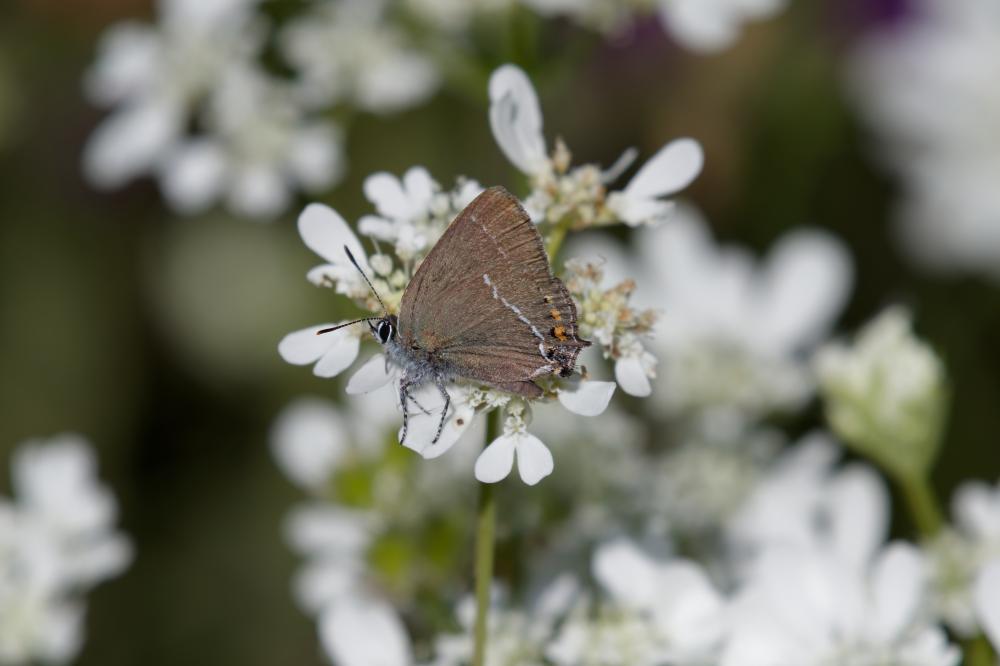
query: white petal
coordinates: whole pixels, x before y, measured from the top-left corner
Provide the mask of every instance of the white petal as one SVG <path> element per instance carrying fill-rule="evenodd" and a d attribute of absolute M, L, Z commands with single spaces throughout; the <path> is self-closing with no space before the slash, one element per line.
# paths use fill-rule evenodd
<path fill-rule="evenodd" d="M 179 111 L 171 105 L 152 102 L 124 109 L 106 119 L 90 136 L 84 150 L 84 169 L 89 179 L 99 187 L 110 188 L 120 186 L 129 180 L 154 168 L 179 134 L 181 121 Z"/>
<path fill-rule="evenodd" d="M 190 142 L 176 150 L 169 156 L 160 171 L 160 184 L 165 197 L 172 208 L 184 214 L 193 214 L 207 209 L 219 196 L 223 186 L 226 166 L 225 156 L 220 148 L 214 142 L 207 140 L 199 140 Z"/>
<path fill-rule="evenodd" d="M 410 642 L 402 623 L 392 607 L 382 602 L 371 599 L 347 598 L 334 603 L 331 609 L 323 613 L 319 622 L 320 637 L 327 654 L 339 666 L 410 666 L 412 659 Z"/>
<path fill-rule="evenodd" d="M 428 413 L 424 413 L 411 402 L 409 410 L 408 430 L 404 446 L 418 452 L 426 459 L 439 457 L 453 446 L 469 428 L 475 418 L 475 411 L 454 387 L 447 388 L 451 401 L 449 413 L 437 442 L 432 443 L 439 427 L 444 401 L 435 385 L 427 384 L 411 394 Z"/>
<path fill-rule="evenodd" d="M 859 464 L 844 468 L 830 484 L 827 502 L 831 516 L 830 525 L 832 545 L 838 556 L 846 562 L 858 567 L 867 565 L 885 540 L 888 532 L 890 511 L 888 491 L 883 478 L 870 467 Z"/>
<path fill-rule="evenodd" d="M 995 650 L 1000 651 L 1000 561 L 995 561 L 985 567 L 974 584 L 973 593 L 973 599 L 975 608 L 981 627 L 991 642 Z"/>
<path fill-rule="evenodd" d="M 337 325 L 332 323 L 326 323 L 293 332 L 285 336 L 279 344 L 278 349 L 280 355 L 286 362 L 296 365 L 305 365 L 315 362 L 324 355 L 337 336 L 341 336 L 345 333 L 344 329 L 330 333 L 318 335 L 318 331 Z"/>
<path fill-rule="evenodd" d="M 625 193 L 629 198 L 652 199 L 672 194 L 688 186 L 701 171 L 704 159 L 700 145 L 692 139 L 679 139 L 669 143 L 662 148 L 642 167 L 625 188 Z"/>
<path fill-rule="evenodd" d="M 886 548 L 875 563 L 872 584 L 875 609 L 874 626 L 869 627 L 882 642 L 889 643 L 900 638 L 915 617 L 918 611 L 924 589 L 924 566 L 918 551 L 910 545 L 897 542 Z"/>
<path fill-rule="evenodd" d="M 657 568 L 649 556 L 627 539 L 620 538 L 600 546 L 594 556 L 592 565 L 594 577 L 608 592 L 615 600 L 637 609 L 647 609 L 651 607 L 658 592 L 649 583 L 657 577 Z"/>
<path fill-rule="evenodd" d="M 363 187 L 366 198 L 375 205 L 377 211 L 382 215 L 394 220 L 410 220 L 413 216 L 413 210 L 402 184 L 396 176 L 386 172 L 377 172 L 367 177 L 364 182 Z"/>
<path fill-rule="evenodd" d="M 316 376 L 326 378 L 332 378 L 350 366 L 357 358 L 360 346 L 359 338 L 350 334 L 337 336 L 325 354 L 321 357 L 314 367 L 313 371 Z M 336 335 L 339 331 L 325 335 Z"/>
<path fill-rule="evenodd" d="M 313 125 L 304 128 L 297 133 L 290 150 L 289 165 L 297 182 L 307 191 L 320 191 L 328 188 L 341 178 L 344 170 L 344 152 L 339 131 L 332 125 Z"/>
<path fill-rule="evenodd" d="M 427 170 L 423 167 L 416 166 L 409 169 L 404 175 L 403 182 L 408 197 L 413 207 L 422 213 L 428 209 L 435 192 L 435 183 Z"/>
<path fill-rule="evenodd" d="M 347 425 L 333 404 L 323 400 L 303 398 L 295 401 L 280 413 L 272 428 L 270 440 L 272 453 L 284 473 L 295 483 L 307 489 L 320 488 L 327 482 L 331 473 L 347 449 L 348 430 Z"/>
<path fill-rule="evenodd" d="M 392 379 L 392 374 L 388 372 L 387 359 L 383 354 L 376 354 L 367 361 L 351 376 L 346 387 L 346 393 L 352 395 L 365 394 L 385 386 Z"/>
<path fill-rule="evenodd" d="M 488 483 L 495 483 L 507 477 L 512 469 L 514 461 L 516 441 L 514 435 L 502 435 L 489 444 L 479 456 L 475 464 L 475 478 L 481 482 Z"/>
<path fill-rule="evenodd" d="M 291 196 L 289 185 L 276 165 L 268 164 L 246 165 L 233 173 L 226 205 L 233 211 L 243 216 L 264 220 L 275 217 L 283 212 L 290 202 Z"/>
<path fill-rule="evenodd" d="M 356 236 L 341 216 L 327 205 L 312 203 L 305 208 L 298 219 L 298 229 L 306 246 L 328 261 L 334 264 L 344 264 L 347 260 L 343 247 L 348 247 L 362 266 L 366 266 L 366 254 Z"/>
<path fill-rule="evenodd" d="M 518 469 L 522 481 L 528 485 L 535 485 L 542 479 L 552 473 L 554 466 L 552 454 L 542 441 L 528 432 L 517 435 L 516 449 Z"/>
<path fill-rule="evenodd" d="M 760 286 L 759 320 L 762 341 L 780 353 L 794 352 L 819 341 L 827 332 L 845 305 L 852 283 L 853 271 L 850 257 L 843 244 L 830 234 L 817 230 L 804 230 L 791 233 L 782 238 L 769 255 Z"/>
<path fill-rule="evenodd" d="M 544 137 L 542 133 L 542 114 L 536 93 L 526 74 L 518 67 L 511 65 L 503 65 L 493 72 L 489 82 L 490 110 L 490 122 L 495 139 L 502 151 L 513 164 L 524 173 L 531 175 L 543 170 L 547 162 Z"/>
<path fill-rule="evenodd" d="M 628 394 L 639 397 L 644 397 L 651 394 L 651 384 L 639 358 L 634 356 L 627 356 L 615 361 L 615 375 L 618 385 Z"/>
<path fill-rule="evenodd" d="M 737 13 L 726 7 L 719 7 L 717 2 L 702 0 L 660 1 L 660 6 L 663 23 L 676 40 L 691 50 L 705 53 L 718 51 L 730 45 L 737 37 Z"/>
<path fill-rule="evenodd" d="M 559 402 L 569 411 L 584 416 L 597 416 L 605 411 L 616 388 L 615 382 L 591 381 L 581 381 L 575 390 L 560 389 L 558 393 Z"/>

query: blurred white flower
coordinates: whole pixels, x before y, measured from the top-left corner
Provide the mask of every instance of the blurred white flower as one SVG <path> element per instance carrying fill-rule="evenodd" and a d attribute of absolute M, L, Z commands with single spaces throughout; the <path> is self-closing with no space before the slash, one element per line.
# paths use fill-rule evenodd
<path fill-rule="evenodd" d="M 233 63 L 247 60 L 259 48 L 263 34 L 254 17 L 252 0 L 230 0 L 214 3 L 199 3 L 188 0 L 160 0 L 157 5 L 158 23 L 154 26 L 129 21 L 113 25 L 104 33 L 99 44 L 97 59 L 85 76 L 86 92 L 93 102 L 102 106 L 117 108 L 90 137 L 84 155 L 84 164 L 88 177 L 99 187 L 117 187 L 138 176 L 155 170 L 169 150 L 182 138 L 190 115 L 211 93 L 225 69 Z"/>
<path fill-rule="evenodd" d="M 422 102 L 438 88 L 440 76 L 434 63 L 408 42 L 404 31 L 394 26 L 386 17 L 391 5 L 385 0 L 321 0 L 283 29 L 279 42 L 285 57 L 299 73 L 301 97 L 310 105 L 322 108 L 344 101 L 351 102 L 366 110 L 380 113 L 397 111 Z"/>
<path fill-rule="evenodd" d="M 120 574 L 133 558 L 129 539 L 114 530 L 118 509 L 113 495 L 95 479 L 95 457 L 88 443 L 77 435 L 62 435 L 46 441 L 28 441 L 16 450 L 12 464 L 13 501 L 0 500 L 0 662 L 23 663 L 42 661 L 61 663 L 71 660 L 83 644 L 84 593 L 99 582 Z"/>
<path fill-rule="evenodd" d="M 346 453 L 348 446 L 346 440 L 351 435 L 342 415 L 328 402 L 320 399 L 303 398 L 292 403 L 281 412 L 272 427 L 270 440 L 272 453 L 284 473 L 303 489 L 314 491 L 321 489 Z"/>
<path fill-rule="evenodd" d="M 410 666 L 414 663 L 410 641 L 403 623 L 393 608 L 387 603 L 373 599 L 359 598 L 346 603 L 337 603 L 322 613 L 319 623 L 321 641 L 328 657 L 338 666 Z"/>
<path fill-rule="evenodd" d="M 726 537 L 735 551 L 737 563 L 745 567 L 756 555 L 774 546 L 811 548 L 828 554 L 847 564 L 862 566 L 871 560 L 887 536 L 890 516 L 888 490 L 883 479 L 869 466 L 857 463 L 835 468 L 840 451 L 825 434 L 813 433 L 778 458 L 768 472 L 758 481 L 741 506 L 726 523 Z"/>
<path fill-rule="evenodd" d="M 634 151 L 628 151 L 618 163 L 606 172 L 591 164 L 570 169 L 571 156 L 567 147 L 559 140 L 551 157 L 547 153 L 545 138 L 542 132 L 543 119 L 537 95 L 528 77 L 519 67 L 507 64 L 493 71 L 489 85 L 491 127 L 498 145 L 507 158 L 531 180 L 532 192 L 526 201 L 526 207 L 537 223 L 566 224 L 575 229 L 621 222 L 634 226 L 661 222 L 671 210 L 670 202 L 662 200 L 689 185 L 702 169 L 703 157 L 700 146 L 692 139 L 680 139 L 664 146 L 636 175 L 623 191 L 608 193 L 606 186 L 620 175 L 634 159 Z"/>
<path fill-rule="evenodd" d="M 327 120 L 306 112 L 289 84 L 266 74 L 259 61 L 267 37 L 264 19 L 257 13 L 257 0 L 229 0 L 204 4 L 190 0 L 160 0 L 156 25 L 122 22 L 109 28 L 101 42 L 97 59 L 85 78 L 86 89 L 93 102 L 115 110 L 91 135 L 84 152 L 84 170 L 92 182 L 99 187 L 116 188 L 141 175 L 157 176 L 168 205 L 184 215 L 201 212 L 221 199 L 235 214 L 264 219 L 272 218 L 284 211 L 296 190 L 314 191 L 331 186 L 342 175 L 343 159 L 339 130 Z"/>
<path fill-rule="evenodd" d="M 875 666 L 881 664 L 905 664 L 909 666 L 957 666 L 961 656 L 957 648 L 949 644 L 945 631 L 925 620 L 925 567 L 917 550 L 908 544 L 893 543 L 863 565 L 847 562 L 828 551 L 797 547 L 775 547 L 764 553 L 754 566 L 749 582 L 736 598 L 731 616 L 732 629 L 721 660 L 721 666 L 788 666 Z"/>
<path fill-rule="evenodd" d="M 974 591 L 974 603 L 979 622 L 984 632 L 991 643 L 995 651 L 1000 652 L 1000 558 L 985 568 L 976 580 Z"/>
<path fill-rule="evenodd" d="M 692 537 L 715 537 L 746 501 L 748 496 L 767 473 L 767 468 L 783 441 L 779 434 L 771 430 L 756 427 L 736 413 L 718 410 L 701 414 L 678 433 L 678 444 L 646 464 L 645 472 L 654 478 L 644 481 L 652 490 L 642 493 L 641 502 L 645 519 L 653 532 Z"/>
<path fill-rule="evenodd" d="M 820 230 L 794 231 L 782 238 L 759 265 L 741 248 L 719 247 L 711 238 L 705 222 L 695 211 L 684 207 L 664 226 L 639 232 L 638 243 L 645 274 L 639 277 L 635 301 L 656 307 L 664 313 L 657 325 L 653 349 L 666 370 L 657 375 L 663 403 L 672 415 L 722 406 L 752 415 L 796 409 L 812 396 L 813 385 L 808 366 L 800 357 L 824 337 L 845 304 L 852 281 L 850 257 L 840 242 Z"/>
<path fill-rule="evenodd" d="M 168 152 L 159 167 L 162 189 L 168 203 L 177 211 L 188 214 L 204 211 L 218 199 L 223 199 L 231 210 L 246 217 L 265 219 L 273 218 L 286 209 L 296 191 L 316 192 L 328 188 L 338 180 L 343 170 L 343 151 L 339 130 L 328 121 L 310 118 L 295 102 L 289 84 L 269 76 L 255 67 L 234 65 L 221 74 L 204 114 L 204 133 L 184 141 Z"/>
<path fill-rule="evenodd" d="M 523 605 L 523 611 L 509 605 L 503 590 L 495 586 L 491 593 L 491 606 L 488 619 L 485 663 L 491 666 L 544 666 L 546 646 L 551 640 L 555 626 L 570 608 L 580 600 L 579 584 L 571 575 L 563 574 L 551 581 Z M 456 606 L 456 617 L 463 631 L 459 633 L 439 635 L 434 642 L 435 659 L 430 662 L 430 666 L 464 666 L 471 663 L 473 654 L 473 630 L 475 619 L 475 600 L 467 596 Z"/>
<path fill-rule="evenodd" d="M 639 644 L 645 646 L 642 658 L 607 663 L 644 664 L 651 666 L 664 663 L 693 666 L 715 662 L 726 631 L 726 602 L 714 588 L 700 566 L 693 562 L 679 559 L 663 560 L 654 559 L 627 540 L 621 539 L 603 544 L 594 554 L 593 575 L 614 602 L 622 608 L 637 611 L 652 623 L 647 634 Z M 564 663 L 603 663 L 607 662 L 568 661 Z"/>
<path fill-rule="evenodd" d="M 958 487 L 951 499 L 953 523 L 925 545 L 931 568 L 931 577 L 936 613 L 946 621 L 951 629 L 964 638 L 974 636 L 981 628 L 974 605 L 974 587 L 977 579 L 990 563 L 1000 559 L 1000 483 L 991 485 L 978 481 L 968 481 Z"/>
<path fill-rule="evenodd" d="M 851 69 L 858 101 L 879 136 L 881 155 L 903 179 L 904 190 L 898 211 L 898 236 L 904 247 L 927 266 L 943 269 L 973 269 L 1000 280 L 1000 189 L 995 186 L 995 175 L 1000 169 L 1000 135 L 995 126 L 1000 111 L 1000 92 L 994 82 L 1000 77 L 1000 6 L 987 0 L 918 0 L 906 21 L 888 31 L 874 33 L 858 51 Z"/>
<path fill-rule="evenodd" d="M 787 0 L 657 0 L 660 15 L 666 29 L 684 46 L 696 52 L 716 52 L 733 45 L 745 23 L 774 16 L 787 5 Z"/>
<path fill-rule="evenodd" d="M 894 474 L 915 475 L 921 478 L 935 457 L 947 404 L 945 371 L 942 362 L 930 347 L 913 334 L 910 314 L 902 308 L 889 308 L 861 329 L 852 346 L 830 342 L 816 353 L 815 365 L 824 396 L 827 416 L 834 430 L 847 444 L 872 457 Z"/>

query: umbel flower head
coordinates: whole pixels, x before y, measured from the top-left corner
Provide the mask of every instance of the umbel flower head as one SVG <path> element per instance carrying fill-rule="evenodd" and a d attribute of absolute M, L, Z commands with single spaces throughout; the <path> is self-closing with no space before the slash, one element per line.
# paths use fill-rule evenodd
<path fill-rule="evenodd" d="M 827 416 L 834 430 L 844 441 L 880 463 L 891 473 L 908 477 L 924 475 L 936 455 L 947 404 L 946 378 L 942 362 L 930 347 L 914 336 L 909 313 L 901 308 L 889 308 L 860 331 L 853 346 L 829 344 L 817 353 L 815 364 L 826 405 Z"/>
<path fill-rule="evenodd" d="M 573 374 L 578 345 L 569 356 L 554 355 L 545 345 L 548 333 L 560 342 L 578 342 L 576 325 L 596 333 L 607 358 L 616 360 L 616 374 L 627 392 L 646 396 L 655 361 L 643 348 L 640 338 L 648 334 L 654 319 L 652 313 L 634 313 L 628 308 L 629 282 L 603 292 L 596 286 L 600 278 L 582 268 L 571 274 L 575 291 L 568 292 L 557 282 L 568 303 L 547 300 L 552 326 L 545 335 L 516 303 L 509 302 L 489 274 L 483 274 L 483 298 L 493 297 L 540 339 L 539 352 L 552 363 L 533 372 L 531 391 L 516 391 L 514 386 L 484 386 L 471 382 L 447 385 L 436 374 L 434 381 L 413 380 L 413 370 L 390 344 L 388 355 L 376 354 L 350 377 L 347 393 L 367 393 L 399 379 L 400 406 L 404 411 L 400 441 L 429 459 L 445 453 L 467 430 L 476 415 L 497 408 L 503 409 L 503 432 L 478 459 L 475 469 L 477 479 L 492 482 L 507 477 L 516 459 L 521 479 L 532 485 L 552 472 L 554 462 L 548 448 L 528 431 L 532 400 L 556 400 L 575 414 L 594 416 L 604 411 L 614 391 L 616 383 L 595 381 L 585 372 Z M 307 278 L 316 285 L 333 288 L 383 321 L 371 331 L 382 345 L 392 341 L 405 291 L 423 261 L 455 217 L 482 191 L 477 182 L 460 178 L 453 190 L 444 191 L 422 167 L 413 167 L 400 179 L 386 173 L 373 174 L 364 183 L 365 196 L 375 205 L 377 214 L 362 217 L 357 230 L 371 241 L 376 251 L 369 254 L 343 218 L 330 208 L 317 204 L 308 205 L 298 220 L 304 243 L 329 262 L 311 270 Z M 694 141 L 686 140 L 669 146 L 632 181 L 642 185 L 621 193 L 622 207 L 645 211 L 637 217 L 603 205 L 603 189 L 595 199 L 575 203 L 540 228 L 550 252 L 558 247 L 568 230 L 592 223 L 648 223 L 662 218 L 671 206 L 658 198 L 684 187 L 701 169 L 701 150 Z M 533 88 L 522 70 L 504 65 L 492 76 L 490 118 L 500 146 L 516 164 L 537 174 L 529 201 L 544 199 L 552 186 L 545 173 L 569 173 L 545 156 L 540 112 Z M 363 327 L 346 326 L 318 336 L 318 332 L 339 326 L 335 321 L 291 333 L 280 342 L 279 352 L 290 364 L 313 364 L 317 376 L 333 377 L 350 367 L 359 353 Z M 512 277 L 514 287 L 531 277 Z M 502 255 L 503 246 L 485 229 Z M 471 298 L 468 293 L 454 293 L 454 298 Z M 587 297 L 574 305 L 571 296 Z M 391 244 L 391 254 L 382 244 Z"/>

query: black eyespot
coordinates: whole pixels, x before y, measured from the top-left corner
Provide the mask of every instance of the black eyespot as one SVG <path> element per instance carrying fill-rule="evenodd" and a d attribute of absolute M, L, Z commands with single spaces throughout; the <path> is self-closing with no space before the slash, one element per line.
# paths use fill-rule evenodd
<path fill-rule="evenodd" d="M 377 333 L 378 340 L 381 344 L 385 344 L 393 337 L 393 328 L 391 323 L 387 321 L 382 321 L 378 324 Z"/>

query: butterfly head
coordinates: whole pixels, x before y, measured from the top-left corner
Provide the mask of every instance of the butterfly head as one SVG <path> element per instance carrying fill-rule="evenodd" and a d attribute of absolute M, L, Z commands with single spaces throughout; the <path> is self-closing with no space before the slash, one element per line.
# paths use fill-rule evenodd
<path fill-rule="evenodd" d="M 379 319 L 368 321 L 369 327 L 376 340 L 382 345 L 386 345 L 395 340 L 398 327 L 397 325 L 398 321 L 396 315 L 388 315 Z"/>

